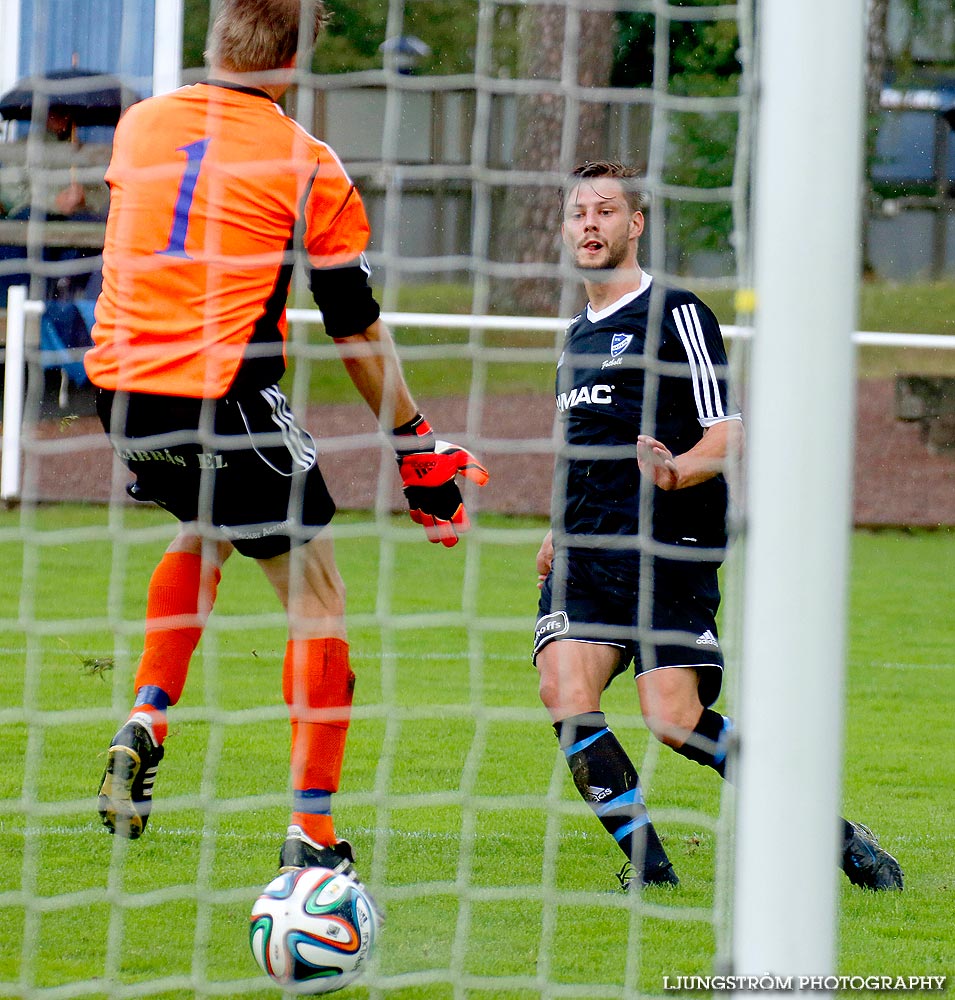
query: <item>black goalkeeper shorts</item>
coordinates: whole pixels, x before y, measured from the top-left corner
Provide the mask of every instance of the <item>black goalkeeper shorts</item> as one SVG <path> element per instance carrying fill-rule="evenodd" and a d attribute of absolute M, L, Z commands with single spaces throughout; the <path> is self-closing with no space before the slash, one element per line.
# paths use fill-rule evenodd
<path fill-rule="evenodd" d="M 696 667 L 700 680 L 700 699 L 705 707 L 716 702 L 722 683 L 723 659 L 715 620 L 720 598 L 716 563 L 641 557 L 637 554 L 599 553 L 592 550 L 570 550 L 562 558 L 559 554 L 541 589 L 533 655 L 535 659 L 540 650 L 553 640 L 566 639 L 610 645 L 623 651 L 616 677 L 633 662 L 635 674 L 668 667 Z M 649 627 L 640 630 L 640 559 L 651 573 Z"/>
<path fill-rule="evenodd" d="M 214 400 L 97 390 L 97 412 L 118 456 L 137 478 L 126 488 L 133 499 L 157 503 L 182 522 L 212 526 L 242 554 L 257 559 L 272 558 L 310 540 L 330 521 L 336 509 L 319 468 L 313 439 L 296 421 L 285 397 L 276 385 Z"/>

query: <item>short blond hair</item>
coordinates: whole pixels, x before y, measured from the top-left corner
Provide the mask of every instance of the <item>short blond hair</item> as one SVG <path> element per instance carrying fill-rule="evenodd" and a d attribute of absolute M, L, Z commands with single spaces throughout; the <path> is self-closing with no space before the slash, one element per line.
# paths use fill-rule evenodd
<path fill-rule="evenodd" d="M 207 63 L 237 73 L 265 72 L 286 66 L 298 51 L 300 27 L 304 13 L 308 47 L 312 47 L 328 18 L 323 0 L 219 0 L 205 55 Z"/>

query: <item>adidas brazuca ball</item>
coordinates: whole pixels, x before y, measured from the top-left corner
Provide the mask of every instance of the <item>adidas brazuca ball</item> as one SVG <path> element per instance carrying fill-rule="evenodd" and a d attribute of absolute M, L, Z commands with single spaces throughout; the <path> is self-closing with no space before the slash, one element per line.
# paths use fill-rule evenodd
<path fill-rule="evenodd" d="M 295 870 L 281 875 L 270 883 L 256 901 L 251 912 L 250 943 L 253 954 L 260 967 L 287 993 L 308 995 L 332 992 L 353 983 L 363 971 L 374 947 L 381 918 L 367 890 L 349 875 L 313 867 Z"/>

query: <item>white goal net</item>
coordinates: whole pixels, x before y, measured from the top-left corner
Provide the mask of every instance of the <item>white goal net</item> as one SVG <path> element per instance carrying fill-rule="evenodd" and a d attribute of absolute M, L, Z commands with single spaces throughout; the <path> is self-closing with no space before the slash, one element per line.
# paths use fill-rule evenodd
<path fill-rule="evenodd" d="M 322 469 L 341 511 L 334 534 L 346 586 L 356 700 L 335 816 L 338 833 L 354 842 L 358 870 L 388 914 L 372 967 L 346 995 L 401 1000 L 591 1000 L 664 995 L 673 976 L 708 975 L 729 968 L 733 809 L 715 776 L 660 748 L 644 728 L 631 680 L 620 678 L 606 694 L 605 709 L 636 764 L 657 827 L 683 879 L 679 892 L 620 893 L 614 875 L 625 859 L 575 792 L 539 697 L 530 655 L 537 602 L 535 553 L 547 526 L 554 452 L 554 368 L 565 323 L 583 304 L 583 289 L 560 260 L 558 191 L 570 168 L 583 159 L 617 159 L 642 168 L 651 205 L 641 261 L 660 284 L 689 285 L 731 322 L 737 289 L 750 287 L 749 187 L 754 77 L 752 2 L 669 4 L 654 0 L 393 0 L 373 12 L 380 43 L 422 35 L 419 63 L 333 73 L 300 68 L 290 112 L 338 151 L 370 210 L 372 277 L 420 406 L 439 433 L 479 454 L 493 477 L 486 490 L 465 493 L 476 522 L 465 543 L 448 552 L 427 544 L 404 514 L 392 455 L 348 384 L 302 288 L 293 291 L 286 392 L 320 444 Z M 148 830 L 135 844 L 106 835 L 96 814 L 95 796 L 110 736 L 127 715 L 142 638 L 146 580 L 176 527 L 167 514 L 127 502 L 127 471 L 114 462 L 75 364 L 82 354 L 44 325 L 54 306 L 70 304 L 88 321 L 96 284 L 96 220 L 81 222 L 83 254 L 50 255 L 52 215 L 0 220 L 13 252 L 0 260 L 0 279 L 26 276 L 26 389 L 22 437 L 5 438 L 7 510 L 0 512 L 0 997 L 273 997 L 248 950 L 248 911 L 275 869 L 289 810 L 287 710 L 280 696 L 285 617 L 253 564 L 233 557 L 171 724 Z M 48 162 L 21 124 L 0 148 L 3 177 L 24 180 L 33 201 L 77 179 L 76 166 Z M 739 629 L 735 560 L 724 571 L 725 708 L 733 713 Z M 37 3 L 33 30 L 54 35 L 54 3 Z M 111 16 L 132 19 L 136 0 L 111 4 Z M 148 92 L 149 78 L 128 74 L 130 91 Z M 70 239 L 69 222 L 56 221 L 56 239 Z M 78 180 L 96 183 L 92 157 Z"/>

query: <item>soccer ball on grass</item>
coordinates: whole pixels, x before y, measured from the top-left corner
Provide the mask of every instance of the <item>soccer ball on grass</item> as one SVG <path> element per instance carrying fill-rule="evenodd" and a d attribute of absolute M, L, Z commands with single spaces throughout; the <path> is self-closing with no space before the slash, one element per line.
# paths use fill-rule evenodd
<path fill-rule="evenodd" d="M 323 868 L 301 868 L 280 875 L 265 888 L 253 906 L 250 919 L 250 943 L 253 954 L 260 967 L 285 991 L 299 995 L 311 995 L 336 991 L 354 982 L 362 973 L 374 947 L 380 923 L 380 915 L 367 890 L 350 875 Z"/>

